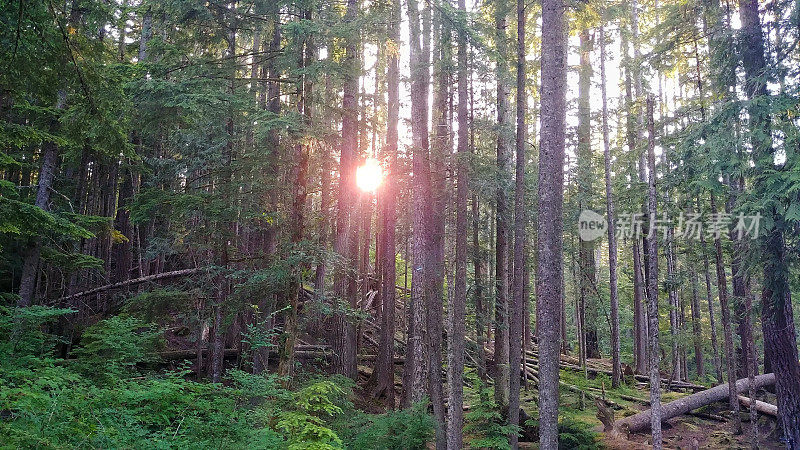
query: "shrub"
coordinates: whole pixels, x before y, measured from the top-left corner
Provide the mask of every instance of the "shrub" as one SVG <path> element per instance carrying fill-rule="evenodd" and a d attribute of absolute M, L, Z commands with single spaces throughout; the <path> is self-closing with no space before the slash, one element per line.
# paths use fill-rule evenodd
<path fill-rule="evenodd" d="M 347 418 L 347 425 L 351 430 L 355 430 L 346 440 L 347 448 L 358 450 L 365 450 L 378 448 L 389 450 L 400 450 L 425 449 L 426 443 L 434 439 L 435 422 L 433 418 L 427 411 L 428 402 L 420 402 L 405 410 L 391 411 L 381 415 L 358 414 L 352 417 Z"/>
<path fill-rule="evenodd" d="M 470 448 L 509 449 L 508 436 L 514 428 L 505 423 L 498 406 L 494 401 L 492 389 L 484 386 L 480 379 L 475 376 L 475 390 L 477 397 L 472 400 L 470 409 L 465 415 L 465 424 L 464 431 Z"/>
<path fill-rule="evenodd" d="M 275 428 L 287 437 L 288 447 L 291 450 L 309 449 L 322 450 L 342 448 L 342 441 L 334 431 L 326 426 L 326 419 L 330 419 L 342 413 L 342 408 L 333 403 L 332 398 L 344 395 L 345 391 L 332 381 L 318 381 L 305 387 L 294 394 L 294 409 L 281 413 Z"/>
<path fill-rule="evenodd" d="M 602 449 L 602 445 L 597 440 L 597 433 L 593 432 L 590 425 L 576 420 L 567 416 L 562 416 L 558 426 L 559 436 L 559 449 L 589 450 Z"/>
<path fill-rule="evenodd" d="M 60 340 L 55 336 L 45 332 L 46 325 L 55 321 L 67 314 L 73 313 L 75 310 L 35 306 L 24 308 L 11 308 L 0 306 L 0 355 L 4 355 L 0 360 L 0 364 L 7 363 L 23 364 L 28 357 L 42 357 L 51 356 L 53 347 Z"/>
<path fill-rule="evenodd" d="M 83 373 L 93 377 L 109 379 L 135 374 L 135 365 L 142 363 L 152 363 L 158 360 L 157 349 L 161 347 L 162 340 L 160 331 L 153 324 L 146 324 L 137 318 L 116 316 L 97 323 L 87 328 L 82 335 L 80 347 L 73 352 L 78 359 L 77 368 Z"/>

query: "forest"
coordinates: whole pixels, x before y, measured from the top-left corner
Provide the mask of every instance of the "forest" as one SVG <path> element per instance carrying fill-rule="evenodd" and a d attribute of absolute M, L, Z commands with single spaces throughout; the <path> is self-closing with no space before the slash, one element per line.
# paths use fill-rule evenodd
<path fill-rule="evenodd" d="M 525 449 L 800 448 L 800 365 L 795 317 L 800 311 L 800 235 L 800 0 L 0 0 L 0 448 Z"/>

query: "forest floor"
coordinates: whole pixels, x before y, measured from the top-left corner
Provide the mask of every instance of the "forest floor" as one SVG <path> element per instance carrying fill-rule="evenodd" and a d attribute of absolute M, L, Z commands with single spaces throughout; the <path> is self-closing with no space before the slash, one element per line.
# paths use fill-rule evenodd
<path fill-rule="evenodd" d="M 751 449 L 749 416 L 746 408 L 742 407 L 742 418 L 744 434 L 733 435 L 729 419 L 730 414 L 724 401 L 697 410 L 700 415 L 682 415 L 665 422 L 662 427 L 664 448 L 675 449 L 695 449 L 700 448 L 723 449 Z M 607 433 L 602 432 L 603 426 L 596 415 L 598 411 L 593 401 L 585 398 L 581 406 L 580 394 L 562 389 L 560 397 L 561 402 L 561 415 L 590 426 L 598 435 L 598 441 L 602 446 L 612 449 L 650 449 L 651 436 L 649 432 L 637 433 L 626 436 L 614 431 Z M 569 370 L 561 370 L 562 381 L 578 386 L 594 394 L 598 390 L 605 390 L 606 398 L 612 401 L 622 408 L 615 410 L 615 418 L 618 419 L 649 408 L 646 402 L 649 392 L 645 387 L 624 385 L 617 389 L 609 389 L 610 381 L 603 375 L 588 380 L 584 379 L 583 375 Z M 759 414 L 759 449 L 776 449 L 785 448 L 784 444 L 779 441 L 777 435 L 777 422 L 772 418 Z M 678 392 L 662 392 L 662 402 L 668 402 L 690 394 Z M 630 401 L 631 398 L 641 399 L 641 402 Z"/>
<path fill-rule="evenodd" d="M 611 381 L 607 375 L 599 374 L 586 379 L 582 373 L 569 369 L 562 369 L 560 377 L 563 383 L 586 393 L 583 397 L 575 390 L 562 387 L 560 394 L 560 420 L 593 432 L 595 436 L 595 443 L 580 448 L 641 449 L 650 449 L 651 436 L 649 432 L 635 433 L 627 436 L 615 431 L 604 433 L 602 424 L 597 415 L 598 409 L 593 398 L 605 398 L 614 404 L 615 420 L 648 409 L 649 391 L 645 383 L 628 383 L 616 389 L 610 389 Z M 723 401 L 699 409 L 692 414 L 682 415 L 664 422 L 662 429 L 665 449 L 747 449 L 751 448 L 749 416 L 747 409 L 742 407 L 742 418 L 744 434 L 735 435 L 731 432 L 730 413 Z M 786 446 L 777 439 L 777 423 L 774 418 L 759 414 L 759 449 L 782 449 Z M 531 418 L 537 416 L 538 393 L 533 383 L 529 382 L 527 387 L 521 390 L 521 406 Z M 355 401 L 358 408 L 374 413 L 380 413 L 383 407 L 362 390 L 357 387 L 355 396 L 359 399 Z M 662 392 L 662 402 L 674 401 L 692 392 Z M 475 394 L 472 386 L 465 386 L 465 399 L 468 406 Z M 366 373 L 371 371 L 368 367 L 360 366 L 362 373 L 358 387 L 366 383 Z M 538 448 L 538 443 L 520 441 L 520 448 Z M 595 365 L 606 364 L 606 360 L 592 360 Z M 773 403 L 775 399 L 765 399 Z"/>
<path fill-rule="evenodd" d="M 689 415 L 685 415 L 673 419 L 662 425 L 664 448 L 675 449 L 696 449 L 700 448 L 719 449 L 752 449 L 750 441 L 750 423 L 742 423 L 745 433 L 736 436 L 731 433 L 729 422 L 722 422 Z M 603 433 L 602 442 L 609 449 L 650 449 L 651 435 L 642 433 L 633 434 L 627 437 L 611 433 Z M 774 420 L 766 420 L 762 417 L 759 421 L 760 438 L 759 449 L 782 449 L 786 446 L 775 438 L 776 424 Z"/>

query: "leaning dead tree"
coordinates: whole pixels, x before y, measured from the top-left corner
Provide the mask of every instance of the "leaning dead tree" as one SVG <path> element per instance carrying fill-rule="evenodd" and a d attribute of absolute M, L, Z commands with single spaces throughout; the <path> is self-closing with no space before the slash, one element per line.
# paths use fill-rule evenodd
<path fill-rule="evenodd" d="M 73 299 L 87 296 L 115 289 L 126 287 L 148 282 L 152 282 L 164 279 L 191 275 L 201 271 L 203 268 L 196 267 L 192 268 L 179 270 L 151 275 L 102 286 L 73 294 L 62 297 L 57 302 L 62 302 Z"/>
<path fill-rule="evenodd" d="M 664 421 L 691 411 L 706 405 L 726 399 L 729 394 L 729 385 L 726 383 L 661 405 L 661 420 Z M 617 430 L 627 433 L 632 433 L 644 431 L 650 427 L 651 415 L 650 409 L 619 420 L 614 424 Z M 756 376 L 754 380 L 754 389 L 758 389 L 775 384 L 775 377 L 773 373 Z M 736 381 L 736 388 L 737 394 L 746 391 L 749 386 L 749 380 L 746 378 Z"/>

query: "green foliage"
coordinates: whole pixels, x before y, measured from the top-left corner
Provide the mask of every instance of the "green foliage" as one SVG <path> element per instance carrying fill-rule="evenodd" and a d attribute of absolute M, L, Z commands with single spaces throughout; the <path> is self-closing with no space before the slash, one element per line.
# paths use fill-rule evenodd
<path fill-rule="evenodd" d="M 295 393 L 285 389 L 276 374 L 255 375 L 237 370 L 228 371 L 229 385 L 198 383 L 187 378 L 191 371 L 185 369 L 136 377 L 135 365 L 152 361 L 159 334 L 155 327 L 133 318 L 113 317 L 86 329 L 74 365 L 50 356 L 57 338 L 45 332 L 43 325 L 73 311 L 39 307 L 19 309 L 0 308 L 0 411 L 4 412 L 0 426 L 0 442 L 12 448 L 50 447 L 57 448 L 215 448 L 326 449 L 343 448 L 343 442 L 331 426 L 335 419 L 347 420 L 342 413 L 354 414 L 345 389 L 336 379 L 313 381 Z"/>
<path fill-rule="evenodd" d="M 512 431 L 512 427 L 506 424 L 495 401 L 492 389 L 483 385 L 480 379 L 473 375 L 476 398 L 471 400 L 471 408 L 465 415 L 465 422 L 464 433 L 470 448 L 503 449 L 509 449 L 508 436 Z"/>
<path fill-rule="evenodd" d="M 126 374 L 135 373 L 135 365 L 142 363 L 151 363 L 159 360 L 156 351 L 161 345 L 160 331 L 152 324 L 148 325 L 136 318 L 116 316 L 92 325 L 84 331 L 81 340 L 81 346 L 74 352 L 79 361 L 77 365 L 80 371 L 90 376 L 99 376 L 105 378 L 121 377 Z"/>
<path fill-rule="evenodd" d="M 602 445 L 597 440 L 597 433 L 593 432 L 590 425 L 570 418 L 562 415 L 558 425 L 559 437 L 559 449 L 590 450 L 603 449 Z"/>
<path fill-rule="evenodd" d="M 0 233 L 5 233 L 24 236 L 63 236 L 71 238 L 90 238 L 94 236 L 90 231 L 71 222 L 62 216 L 51 213 L 26 202 L 3 196 L 0 196 Z"/>
<path fill-rule="evenodd" d="M 559 449 L 568 450 L 599 450 L 604 448 L 602 444 L 598 439 L 598 434 L 593 431 L 591 425 L 574 418 L 570 417 L 568 411 L 561 410 L 559 416 L 559 421 L 558 430 L 559 434 L 558 441 Z M 537 419 L 529 419 L 524 425 L 538 429 L 539 423 Z"/>
<path fill-rule="evenodd" d="M 424 449 L 427 443 L 433 439 L 435 428 L 435 419 L 427 412 L 428 402 L 421 402 L 414 405 L 409 409 L 391 411 L 383 415 L 373 415 L 361 414 L 348 418 L 346 425 L 349 433 L 343 437 L 347 448 L 357 450 L 367 450 L 377 448 L 391 450 L 401 450 Z"/>
<path fill-rule="evenodd" d="M 253 323 L 248 323 L 243 336 L 243 342 L 247 344 L 247 348 L 251 355 L 260 348 L 271 348 L 275 346 L 273 342 L 275 338 L 281 335 L 281 330 L 277 327 L 268 327 L 269 323 L 274 323 L 272 320 L 276 315 L 290 308 L 289 306 L 273 312 L 263 319 L 263 315 L 257 305 L 251 305 L 255 315 Z"/>
<path fill-rule="evenodd" d="M 192 382 L 185 378 L 186 372 L 170 372 L 163 376 L 118 382 L 113 389 L 94 385 L 90 380 L 64 367 L 48 365 L 31 372 L 22 370 L 1 372 L 0 378 L 3 388 L 0 395 L 0 408 L 9 412 L 9 418 L 0 424 L 0 441 L 15 447 L 28 447 L 167 448 L 220 448 L 229 447 L 248 438 L 251 432 L 229 389 L 219 389 L 213 385 Z"/>
<path fill-rule="evenodd" d="M 25 308 L 11 308 L 0 306 L 0 356 L 0 366 L 5 366 L 9 364 L 24 364 L 31 358 L 46 357 L 58 340 L 56 336 L 43 332 L 45 325 L 53 322 L 65 315 L 76 312 L 70 309 L 62 309 L 40 306 L 33 306 Z"/>
<path fill-rule="evenodd" d="M 191 298 L 191 293 L 183 290 L 172 288 L 160 288 L 155 290 L 140 293 L 130 298 L 123 307 L 124 312 L 131 313 L 148 320 L 155 320 L 164 317 L 172 310 L 185 310 Z"/>
<path fill-rule="evenodd" d="M 318 381 L 298 391 L 294 397 L 294 409 L 281 414 L 277 423 L 276 428 L 287 436 L 290 450 L 310 449 L 321 450 L 342 448 L 342 442 L 336 433 L 325 425 L 325 419 L 342 413 L 342 408 L 333 403 L 332 397 L 343 395 L 344 391 L 332 381 Z"/>
<path fill-rule="evenodd" d="M 93 269 L 102 270 L 104 266 L 103 259 L 79 253 L 65 253 L 50 247 L 44 247 L 41 252 L 41 256 L 42 260 L 62 269 L 67 273 L 82 269 Z"/>

